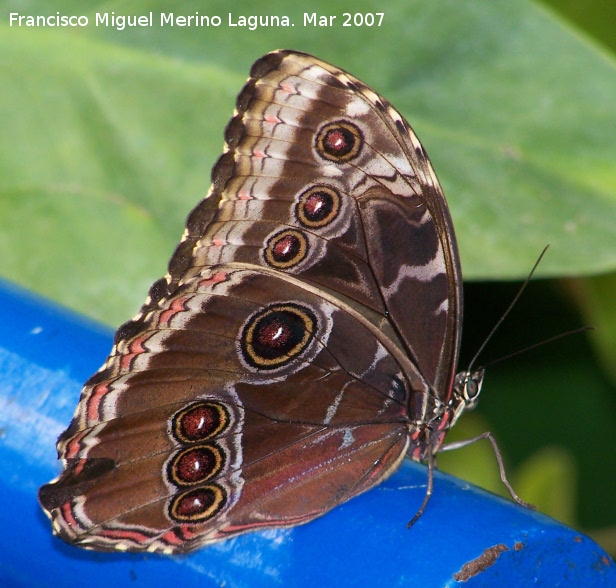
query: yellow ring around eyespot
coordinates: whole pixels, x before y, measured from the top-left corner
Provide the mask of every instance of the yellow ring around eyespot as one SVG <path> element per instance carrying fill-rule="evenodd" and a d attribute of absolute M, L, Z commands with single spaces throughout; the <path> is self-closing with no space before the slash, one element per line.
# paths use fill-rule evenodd
<path fill-rule="evenodd" d="M 269 368 L 276 367 L 285 363 L 302 353 L 312 338 L 316 326 L 313 318 L 296 306 L 292 305 L 275 305 L 267 309 L 263 313 L 253 316 L 245 332 L 245 348 L 250 358 L 256 366 Z M 304 326 L 304 332 L 300 341 L 290 350 L 282 356 L 274 358 L 266 358 L 256 353 L 253 343 L 254 335 L 257 324 L 264 318 L 273 313 L 286 313 L 293 314 L 299 318 Z"/>

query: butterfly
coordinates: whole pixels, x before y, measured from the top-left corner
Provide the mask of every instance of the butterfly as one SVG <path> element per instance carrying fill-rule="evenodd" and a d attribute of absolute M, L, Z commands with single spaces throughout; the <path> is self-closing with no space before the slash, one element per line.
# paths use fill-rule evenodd
<path fill-rule="evenodd" d="M 456 418 L 476 404 L 484 371 L 456 373 L 462 322 L 462 283 L 459 256 L 448 206 L 427 154 L 406 120 L 383 98 L 351 74 L 305 53 L 277 50 L 257 60 L 238 98 L 235 112 L 225 131 L 225 151 L 213 168 L 211 190 L 188 216 L 185 232 L 170 261 L 167 276 L 154 283 L 139 314 L 118 329 L 110 355 L 100 370 L 85 383 L 73 420 L 57 442 L 64 469 L 59 477 L 39 490 L 39 500 L 58 536 L 85 549 L 181 553 L 249 531 L 303 524 L 376 485 L 395 471 L 405 457 L 431 463 Z"/>

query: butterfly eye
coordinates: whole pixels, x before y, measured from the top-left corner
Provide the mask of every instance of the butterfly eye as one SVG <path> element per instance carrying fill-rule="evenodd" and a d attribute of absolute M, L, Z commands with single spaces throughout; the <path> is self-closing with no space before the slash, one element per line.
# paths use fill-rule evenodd
<path fill-rule="evenodd" d="M 474 408 L 477 402 L 483 381 L 484 373 L 484 369 L 482 368 L 471 373 L 466 373 L 463 389 L 463 394 L 466 404 L 466 409 L 469 410 Z"/>
<path fill-rule="evenodd" d="M 319 155 L 325 159 L 336 162 L 342 163 L 347 162 L 358 156 L 363 145 L 363 135 L 357 126 L 351 123 L 344 121 L 336 121 L 338 122 L 330 123 L 321 128 L 316 137 L 316 149 Z"/>
<path fill-rule="evenodd" d="M 477 394 L 479 390 L 478 384 L 474 380 L 470 379 L 466 382 L 465 390 L 465 394 L 469 399 L 473 399 Z"/>

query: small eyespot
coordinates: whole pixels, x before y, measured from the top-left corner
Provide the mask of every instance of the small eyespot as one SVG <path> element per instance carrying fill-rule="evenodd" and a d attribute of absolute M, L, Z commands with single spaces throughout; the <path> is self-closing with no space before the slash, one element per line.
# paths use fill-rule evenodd
<path fill-rule="evenodd" d="M 341 203 L 341 198 L 338 192 L 327 186 L 313 186 L 301 194 L 296 209 L 296 215 L 299 223 L 308 228 L 320 228 L 326 226 L 334 220 L 340 211 Z"/>
<path fill-rule="evenodd" d="M 169 463 L 168 468 L 168 478 L 175 486 L 189 486 L 202 483 L 210 479 L 223 469 L 225 462 L 225 454 L 221 447 L 214 443 L 198 445 L 183 450 L 177 453 Z"/>
<path fill-rule="evenodd" d="M 211 401 L 198 401 L 187 406 L 176 413 L 172 420 L 171 428 L 173 437 L 182 443 L 188 444 L 203 441 L 216 436 L 226 429 L 229 425 L 230 420 L 229 411 L 222 403 Z"/>
<path fill-rule="evenodd" d="M 360 130 L 356 125 L 346 121 L 338 121 L 324 125 L 318 132 L 315 141 L 316 152 L 323 158 L 333 162 L 342 163 L 347 162 L 359 155 L 364 141 L 363 136 Z"/>
<path fill-rule="evenodd" d="M 223 488 L 216 484 L 211 484 L 175 495 L 170 502 L 168 511 L 170 518 L 176 521 L 187 523 L 202 523 L 212 518 L 221 511 L 226 502 L 226 493 Z"/>
<path fill-rule="evenodd" d="M 278 232 L 268 239 L 264 252 L 264 257 L 267 264 L 273 267 L 281 269 L 288 269 L 300 263 L 306 256 L 308 252 L 308 242 L 306 238 L 300 231 L 291 229 Z"/>

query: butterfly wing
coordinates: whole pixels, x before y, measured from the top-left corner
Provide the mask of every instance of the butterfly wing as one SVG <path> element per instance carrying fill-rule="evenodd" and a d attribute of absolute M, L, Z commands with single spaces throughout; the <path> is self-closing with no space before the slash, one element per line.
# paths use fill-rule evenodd
<path fill-rule="evenodd" d="M 139 314 L 120 328 L 106 364 L 86 383 L 72 423 L 57 444 L 66 468 L 59 478 L 41 489 L 39 497 L 58 534 L 65 540 L 88 548 L 179 552 L 260 527 L 285 526 L 306 522 L 380 481 L 395 469 L 413 442 L 413 424 L 432 410 L 435 394 L 447 397 L 457 352 L 460 299 L 457 255 L 446 204 L 423 149 L 402 117 L 381 98 L 352 76 L 312 57 L 282 50 L 256 62 L 226 132 L 227 149 L 214 168 L 211 193 L 189 216 L 186 232 L 170 263 L 168 275 L 153 286 Z"/>

